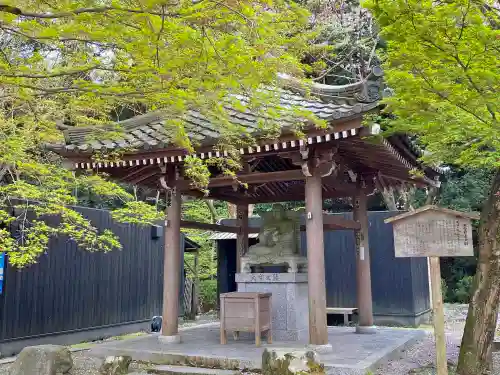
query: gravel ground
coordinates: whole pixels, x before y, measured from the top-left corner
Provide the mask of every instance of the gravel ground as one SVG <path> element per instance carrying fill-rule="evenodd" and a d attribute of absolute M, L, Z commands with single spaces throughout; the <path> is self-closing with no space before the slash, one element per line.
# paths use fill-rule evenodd
<path fill-rule="evenodd" d="M 427 337 L 402 354 L 401 358 L 396 360 L 391 361 L 376 371 L 374 375 L 405 375 L 416 369 L 428 366 L 432 366 L 435 360 L 435 355 L 434 342 L 430 326 Z M 468 305 L 445 305 L 445 317 L 447 340 L 447 352 L 449 362 L 455 364 L 458 358 L 459 351 L 459 347 L 467 313 Z M 99 370 L 102 360 L 91 357 L 84 351 L 72 353 L 74 364 L 71 375 L 99 375 Z M 180 325 L 186 327 L 194 324 L 205 323 L 216 320 L 216 316 L 207 316 L 196 322 L 187 322 Z M 494 355 L 494 370 L 493 374 L 500 374 L 500 352 Z M 137 364 L 132 364 L 130 369 L 138 375 L 146 374 L 143 367 Z M 8 375 L 8 365 L 0 365 L 0 375 Z M 431 371 L 424 373 L 430 375 L 435 373 Z"/>
<path fill-rule="evenodd" d="M 435 346 L 431 328 L 429 328 L 429 332 L 426 338 L 403 353 L 401 359 L 391 361 L 376 371 L 376 375 L 401 375 L 408 374 L 411 370 L 423 367 L 434 366 L 435 362 Z M 447 350 L 448 362 L 455 365 L 457 363 L 463 331 L 468 309 L 468 305 L 461 305 L 456 304 L 452 305 L 445 305 L 445 324 L 447 344 Z M 500 374 L 500 353 L 495 353 L 493 359 L 493 365 L 494 369 L 493 374 Z M 422 374 L 433 374 L 436 372 L 430 371 Z"/>

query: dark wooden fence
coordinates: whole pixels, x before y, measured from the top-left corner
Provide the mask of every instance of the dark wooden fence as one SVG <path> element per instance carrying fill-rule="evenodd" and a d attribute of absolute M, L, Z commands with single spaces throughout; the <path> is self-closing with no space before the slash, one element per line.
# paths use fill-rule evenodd
<path fill-rule="evenodd" d="M 162 307 L 163 273 L 163 227 L 157 227 L 120 224 L 113 221 L 107 211 L 83 208 L 76 208 L 99 229 L 110 229 L 119 236 L 124 250 L 105 253 L 91 253 L 77 248 L 74 242 L 66 238 L 55 238 L 51 240 L 49 252 L 41 256 L 38 263 L 21 270 L 15 269 L 7 264 L 5 268 L 3 292 L 0 296 L 0 353 L 5 354 L 20 346 L 7 344 L 17 341 L 42 342 L 38 339 L 86 331 L 89 334 L 77 336 L 83 339 L 97 338 L 104 332 L 114 332 L 111 327 L 128 326 L 147 322 L 155 315 L 161 315 Z M 182 236 L 181 250 L 197 246 Z M 179 267 L 183 267 L 183 258 Z M 180 273 L 184 280 L 184 272 Z"/>
<path fill-rule="evenodd" d="M 393 324 L 416 325 L 428 315 L 430 307 L 427 259 L 423 258 L 395 258 L 392 225 L 384 223 L 384 219 L 395 215 L 400 212 L 369 212 L 369 246 L 371 258 L 371 266 L 373 309 L 377 324 Z M 354 232 L 338 230 L 324 233 L 327 300 L 328 307 L 356 307 L 356 272 Z M 237 290 L 234 278 L 236 267 L 236 240 L 218 240 L 219 262 L 218 288 L 220 293 Z M 304 231 L 301 237 L 303 254 L 306 254 L 306 235 Z M 250 226 L 259 227 L 259 219 L 250 219 Z M 353 218 L 351 213 L 338 214 L 346 218 Z M 231 221 L 223 221 L 227 225 L 231 225 Z M 256 241 L 251 239 L 251 244 Z"/>

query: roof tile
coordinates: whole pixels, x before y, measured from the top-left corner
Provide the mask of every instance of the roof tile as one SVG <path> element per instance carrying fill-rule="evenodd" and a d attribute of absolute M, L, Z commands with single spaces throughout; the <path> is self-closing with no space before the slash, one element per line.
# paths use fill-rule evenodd
<path fill-rule="evenodd" d="M 104 147 L 108 149 L 130 147 L 147 149 L 167 146 L 171 139 L 164 124 L 169 120 L 160 112 L 147 113 L 118 123 L 122 128 L 124 133 L 122 139 L 106 140 L 89 140 L 90 135 L 95 135 L 95 128 L 72 128 L 65 130 L 66 145 L 61 147 L 72 152 L 76 148 L 81 151 L 86 152 L 100 149 Z M 280 106 L 289 109 L 295 107 L 310 111 L 323 120 L 332 121 L 357 115 L 375 108 L 379 103 L 361 103 L 352 98 L 353 104 L 347 104 L 347 100 L 335 100 L 335 102 L 325 102 L 318 99 L 301 96 L 290 91 L 280 90 L 273 90 L 280 94 Z M 285 115 L 276 119 L 265 113 L 257 113 L 248 108 L 240 110 L 235 108 L 228 103 L 224 105 L 227 112 L 229 121 L 234 125 L 244 127 L 249 133 L 253 133 L 261 129 L 260 121 L 275 121 L 283 128 L 291 128 L 295 121 L 293 117 Z M 217 124 L 198 111 L 188 110 L 183 117 L 190 138 L 198 142 L 209 141 L 220 137 Z M 248 103 L 248 98 L 240 95 L 234 95 L 234 97 L 244 103 Z"/>

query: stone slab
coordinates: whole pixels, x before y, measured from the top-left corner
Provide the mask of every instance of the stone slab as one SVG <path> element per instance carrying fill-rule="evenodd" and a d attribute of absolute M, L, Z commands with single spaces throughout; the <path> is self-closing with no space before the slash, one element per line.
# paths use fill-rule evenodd
<path fill-rule="evenodd" d="M 229 370 L 213 369 L 194 367 L 181 366 L 167 365 L 160 365 L 152 368 L 153 372 L 158 374 L 179 375 L 239 375 L 240 373 L 239 371 Z"/>
<path fill-rule="evenodd" d="M 243 369 L 261 369 L 262 363 L 262 355 L 265 348 L 292 349 L 303 349 L 307 347 L 307 342 L 284 342 L 274 341 L 272 345 L 263 342 L 261 347 L 255 347 L 253 335 L 241 333 L 239 341 L 233 341 L 232 336 L 228 334 L 228 345 L 220 345 L 220 334 L 218 325 L 208 325 L 180 332 L 183 339 L 181 344 L 160 344 L 155 335 L 144 336 L 128 340 L 118 341 L 95 345 L 90 351 L 91 355 L 102 357 L 109 355 L 130 355 L 134 360 L 151 362 L 156 364 L 185 365 L 189 364 L 196 367 L 219 368 L 232 370 Z M 367 371 L 372 371 L 386 361 L 399 357 L 401 353 L 426 335 L 426 331 L 413 329 L 389 328 L 377 328 L 377 332 L 372 335 L 363 335 L 355 334 L 355 328 L 349 327 L 329 327 L 328 332 L 330 342 L 333 348 L 332 352 L 320 355 L 320 360 L 325 366 L 326 373 L 330 375 L 366 375 Z"/>

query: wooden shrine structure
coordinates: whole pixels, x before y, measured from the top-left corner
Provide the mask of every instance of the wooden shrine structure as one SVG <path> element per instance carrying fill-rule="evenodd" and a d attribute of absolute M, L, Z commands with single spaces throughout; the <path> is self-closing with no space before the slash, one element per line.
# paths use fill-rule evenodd
<path fill-rule="evenodd" d="M 308 96 L 296 85 L 290 85 L 280 93 L 281 104 L 287 106 L 294 105 L 310 111 L 328 123 L 328 128 L 320 130 L 312 126 L 306 129 L 306 137 L 301 139 L 284 130 L 279 138 L 273 141 L 257 138 L 256 145 L 239 149 L 244 167 L 236 177 L 222 176 L 214 170 L 208 186 L 209 198 L 231 202 L 238 207 L 238 226 L 234 227 L 181 221 L 181 199 L 183 195 L 200 197 L 204 196 L 184 176 L 184 162 L 187 152 L 172 144 L 163 124 L 169 119 L 156 112 L 135 117 L 121 122 L 124 135 L 121 140 L 89 139 L 95 132 L 90 128 L 64 127 L 65 144 L 48 146 L 62 156 L 77 170 L 97 170 L 123 182 L 171 192 L 171 201 L 167 214 L 165 242 L 163 321 L 162 333 L 164 341 L 174 342 L 178 341 L 180 231 L 182 227 L 237 233 L 238 257 L 246 252 L 248 245 L 248 204 L 306 200 L 306 220 L 307 254 L 310 271 L 308 275 L 310 345 L 327 345 L 327 324 L 323 229 L 355 229 L 357 236 L 357 286 L 359 321 L 358 332 L 369 331 L 373 325 L 370 256 L 368 241 L 367 198 L 377 190 L 403 187 L 406 183 L 421 186 L 438 185 L 438 169 L 422 166 L 418 159 L 421 153 L 406 136 L 394 135 L 386 139 L 379 137 L 364 138 L 377 133 L 377 125 L 367 127 L 363 125 L 363 114 L 377 110 L 381 86 L 376 82 L 366 81 L 344 86 L 311 85 L 312 96 Z M 225 157 L 224 152 L 214 147 L 218 138 L 217 124 L 193 109 L 185 114 L 184 119 L 193 129 L 189 136 L 200 141 L 195 156 L 200 158 Z M 354 217 L 350 220 L 323 216 L 322 200 L 336 197 L 353 197 Z M 257 129 L 258 115 L 248 110 L 243 111 L 227 106 L 227 110 L 233 123 L 249 129 Z M 99 161 L 94 158 L 96 153 L 125 150 L 119 161 Z M 423 173 L 415 174 L 409 172 L 417 168 Z"/>

